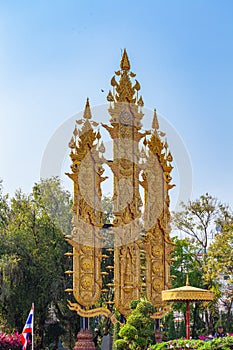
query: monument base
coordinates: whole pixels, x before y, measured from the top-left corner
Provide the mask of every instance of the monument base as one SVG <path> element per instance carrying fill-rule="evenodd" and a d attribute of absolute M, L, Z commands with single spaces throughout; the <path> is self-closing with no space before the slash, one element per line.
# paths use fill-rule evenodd
<path fill-rule="evenodd" d="M 158 331 L 160 330 L 155 330 L 155 334 L 156 344 L 163 342 L 162 341 L 162 332 Z"/>
<path fill-rule="evenodd" d="M 78 334 L 77 335 L 77 340 L 73 349 L 74 350 L 96 350 L 95 345 L 93 341 L 93 337 L 91 332 L 87 329 L 85 330 L 80 330 Z"/>

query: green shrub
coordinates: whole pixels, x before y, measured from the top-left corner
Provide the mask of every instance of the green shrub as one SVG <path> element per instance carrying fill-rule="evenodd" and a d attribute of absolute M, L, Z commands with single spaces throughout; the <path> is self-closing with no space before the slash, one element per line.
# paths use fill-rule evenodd
<path fill-rule="evenodd" d="M 115 349 L 120 350 L 128 350 L 129 348 L 127 341 L 123 339 L 119 339 L 115 341 L 114 345 Z"/>
<path fill-rule="evenodd" d="M 182 339 L 174 340 L 153 345 L 147 349 L 150 350 L 164 350 L 168 349 L 177 350 L 233 350 L 233 337 L 227 337 L 223 338 L 216 338 L 211 341 L 195 340 L 190 340 Z"/>
<path fill-rule="evenodd" d="M 130 309 L 132 310 L 136 309 L 137 306 L 140 301 L 141 300 L 132 300 L 130 303 Z"/>
<path fill-rule="evenodd" d="M 137 334 L 137 329 L 133 326 L 129 324 L 126 324 L 125 326 L 121 328 L 119 333 L 120 337 L 126 340 L 131 340 L 135 339 L 135 338 Z"/>
<path fill-rule="evenodd" d="M 141 314 L 145 316 L 149 316 L 153 314 L 155 311 L 155 307 L 149 302 L 145 300 L 144 300 L 140 302 L 139 302 L 136 307 L 136 310 L 140 312 Z"/>
<path fill-rule="evenodd" d="M 121 328 L 119 332 L 119 336 L 124 339 L 119 339 L 114 342 L 114 350 L 120 350 L 120 346 L 125 346 L 124 350 L 128 349 L 135 350 L 143 350 L 147 348 L 151 344 L 154 342 L 154 320 L 150 316 L 155 310 L 154 306 L 149 302 L 145 300 L 131 301 L 130 306 L 132 311 L 131 315 L 127 319 L 126 324 Z M 119 340 L 125 340 L 123 342 Z"/>

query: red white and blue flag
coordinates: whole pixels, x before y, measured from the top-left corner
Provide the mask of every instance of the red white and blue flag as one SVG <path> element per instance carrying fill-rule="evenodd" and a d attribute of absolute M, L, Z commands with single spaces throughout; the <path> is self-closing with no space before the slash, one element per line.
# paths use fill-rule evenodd
<path fill-rule="evenodd" d="M 34 305 L 33 303 L 29 314 L 25 325 L 22 332 L 21 336 L 21 340 L 22 346 L 23 344 L 22 350 L 26 350 L 27 345 L 29 338 L 29 334 L 32 334 L 32 338 L 33 336 L 33 327 L 34 309 Z"/>

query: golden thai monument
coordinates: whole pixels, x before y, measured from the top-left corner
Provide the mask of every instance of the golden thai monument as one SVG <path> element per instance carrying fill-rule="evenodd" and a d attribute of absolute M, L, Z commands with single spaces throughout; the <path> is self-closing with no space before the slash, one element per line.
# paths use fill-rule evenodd
<path fill-rule="evenodd" d="M 144 103 L 141 95 L 139 95 L 140 85 L 130 67 L 130 63 L 125 49 L 120 62 L 120 68 L 111 80 L 112 89 L 107 95 L 109 119 L 109 124 L 98 123 L 92 119 L 91 107 L 87 98 L 83 118 L 77 121 L 70 143 L 71 173 L 67 174 L 73 182 L 73 232 L 65 238 L 73 248 L 73 252 L 66 255 L 73 257 L 73 270 L 65 272 L 73 276 L 73 287 L 66 291 L 72 293 L 76 302 L 69 301 L 69 307 L 83 317 L 92 317 L 102 314 L 114 320 L 114 308 L 126 317 L 130 314 L 129 304 L 131 300 L 140 299 L 143 295 L 157 308 L 153 318 L 161 318 L 167 310 L 166 303 L 162 301 L 162 291 L 171 288 L 170 275 L 170 254 L 172 250 L 172 243 L 169 235 L 170 231 L 169 190 L 174 186 L 171 185 L 172 157 L 164 134 L 160 131 L 155 109 L 150 130 L 142 130 L 143 109 Z M 113 239 L 113 246 L 107 249 L 103 231 L 104 225 L 102 203 L 102 184 L 106 180 L 105 169 L 107 165 L 113 174 L 112 195 L 113 213 L 114 217 L 107 232 Z M 104 158 L 105 148 L 101 134 L 103 130 L 107 131 L 112 141 L 112 159 Z M 112 255 L 113 266 L 107 266 L 108 272 L 103 270 L 103 260 Z M 111 289 L 111 301 L 101 297 Z M 106 285 L 104 280 L 110 271 L 113 277 Z"/>

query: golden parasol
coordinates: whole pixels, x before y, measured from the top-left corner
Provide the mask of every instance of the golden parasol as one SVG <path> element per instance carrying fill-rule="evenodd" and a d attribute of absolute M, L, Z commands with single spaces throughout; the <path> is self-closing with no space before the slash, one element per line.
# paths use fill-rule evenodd
<path fill-rule="evenodd" d="M 181 301 L 182 302 L 186 301 L 186 338 L 190 340 L 190 301 L 212 301 L 214 297 L 213 293 L 212 291 L 199 288 L 193 287 L 189 285 L 188 276 L 187 277 L 185 286 L 173 289 L 167 290 L 162 291 L 162 300 L 164 301 L 177 302 Z"/>

